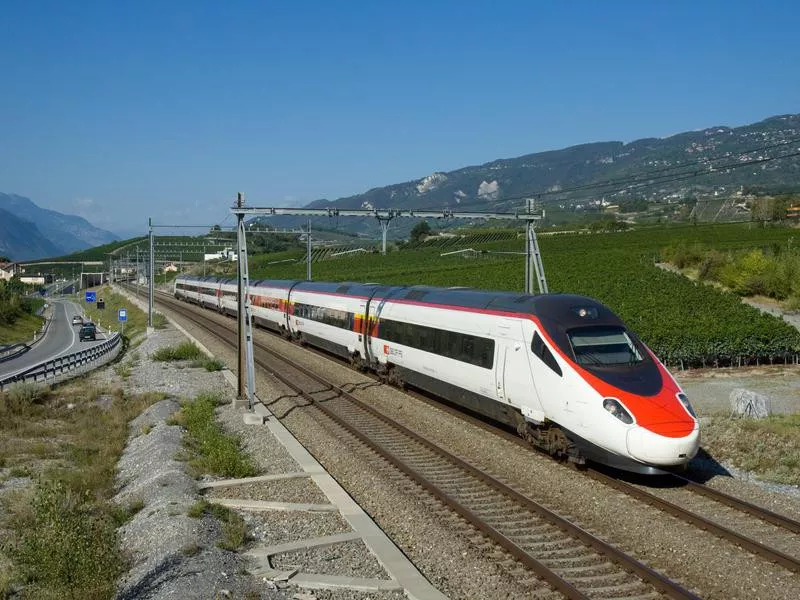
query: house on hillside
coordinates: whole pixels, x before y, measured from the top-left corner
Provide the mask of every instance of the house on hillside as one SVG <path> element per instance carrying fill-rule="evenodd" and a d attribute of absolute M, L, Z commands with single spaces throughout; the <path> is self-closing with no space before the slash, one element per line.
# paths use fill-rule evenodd
<path fill-rule="evenodd" d="M 169 262 L 164 265 L 163 270 L 164 273 L 171 272 L 176 272 L 178 271 L 178 267 L 173 263 Z"/>
<path fill-rule="evenodd" d="M 11 279 L 14 275 L 16 271 L 16 263 L 0 263 L 0 280 L 6 281 Z"/>
<path fill-rule="evenodd" d="M 204 260 L 207 261 L 215 260 L 226 261 L 224 260 L 232 261 L 236 261 L 238 257 L 236 252 L 234 252 L 232 248 L 228 247 L 214 253 L 208 253 L 204 254 Z"/>

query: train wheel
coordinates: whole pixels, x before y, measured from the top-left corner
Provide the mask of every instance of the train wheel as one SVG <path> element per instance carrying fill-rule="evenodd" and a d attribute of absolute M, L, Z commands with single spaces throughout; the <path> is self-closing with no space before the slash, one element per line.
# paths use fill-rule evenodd
<path fill-rule="evenodd" d="M 406 390 L 406 382 L 402 378 L 397 368 L 391 366 L 388 371 L 387 378 L 389 384 L 394 386 L 401 390 Z"/>
<path fill-rule="evenodd" d="M 570 444 L 569 440 L 561 429 L 555 427 L 551 427 L 544 433 L 544 444 L 547 451 L 555 458 L 562 459 L 567 458 L 569 452 Z"/>
<path fill-rule="evenodd" d="M 356 352 L 351 357 L 351 366 L 360 372 L 366 371 L 366 367 L 360 354 Z"/>

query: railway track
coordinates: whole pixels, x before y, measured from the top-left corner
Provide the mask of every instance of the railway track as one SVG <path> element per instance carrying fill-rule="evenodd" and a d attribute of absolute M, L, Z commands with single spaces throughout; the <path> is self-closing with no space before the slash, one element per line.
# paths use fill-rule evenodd
<path fill-rule="evenodd" d="M 353 437 L 400 471 L 464 519 L 521 564 L 568 598 L 633 598 L 643 600 L 667 597 L 678 599 L 698 598 L 692 592 L 609 544 L 587 532 L 466 461 L 384 415 L 342 388 L 254 340 L 256 364 L 288 387 Z M 206 319 L 184 303 L 164 298 L 173 310 L 232 346 L 229 324 Z"/>
<path fill-rule="evenodd" d="M 666 472 L 660 476 L 647 476 L 651 485 L 658 484 L 662 490 L 682 492 L 682 498 L 670 501 L 653 492 L 623 479 L 627 474 L 610 475 L 605 472 L 590 467 L 581 470 L 598 482 L 610 487 L 743 548 L 754 554 L 779 565 L 794 573 L 800 573 L 800 536 L 800 522 L 730 495 L 681 475 Z M 419 393 L 411 391 L 412 395 L 420 400 L 465 420 L 526 449 L 531 447 L 516 434 L 455 407 Z M 741 516 L 754 518 L 744 522 Z M 574 466 L 562 467 L 574 471 Z M 544 460 L 553 461 L 548 456 Z M 726 525 L 716 521 L 726 521 Z"/>

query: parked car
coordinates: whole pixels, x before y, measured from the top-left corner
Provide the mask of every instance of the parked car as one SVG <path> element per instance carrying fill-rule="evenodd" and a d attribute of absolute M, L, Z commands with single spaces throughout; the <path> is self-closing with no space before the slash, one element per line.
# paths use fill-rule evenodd
<path fill-rule="evenodd" d="M 92 341 L 96 340 L 96 327 L 94 323 L 89 322 L 85 322 L 81 328 L 79 334 L 79 341 L 92 340 Z"/>
<path fill-rule="evenodd" d="M 75 315 L 72 319 L 72 325 L 83 325 L 84 323 L 83 318 L 79 315 Z"/>

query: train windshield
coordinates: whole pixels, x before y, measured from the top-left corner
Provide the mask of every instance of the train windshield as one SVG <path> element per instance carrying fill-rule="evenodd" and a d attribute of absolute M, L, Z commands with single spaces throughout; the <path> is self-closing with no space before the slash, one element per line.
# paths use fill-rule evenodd
<path fill-rule="evenodd" d="M 579 365 L 587 366 L 634 365 L 642 362 L 642 355 L 624 329 L 619 327 L 588 327 L 569 330 L 567 333 L 576 361 Z"/>

